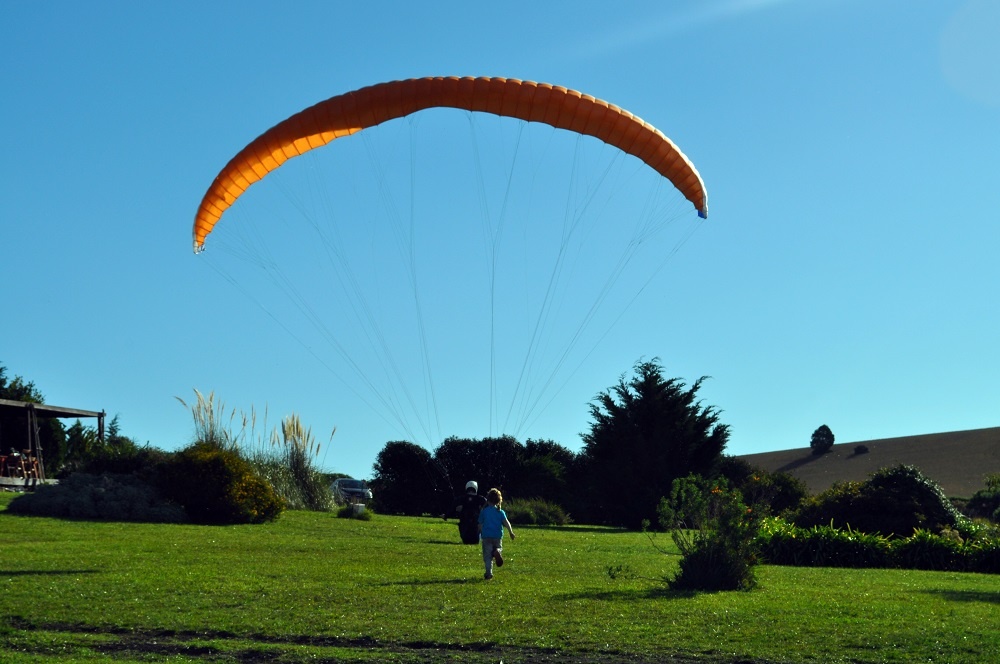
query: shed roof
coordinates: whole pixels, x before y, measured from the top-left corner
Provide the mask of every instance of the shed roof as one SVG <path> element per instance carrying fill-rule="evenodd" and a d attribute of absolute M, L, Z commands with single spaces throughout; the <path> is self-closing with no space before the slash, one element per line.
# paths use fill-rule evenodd
<path fill-rule="evenodd" d="M 69 408 L 57 406 L 12 400 L 0 399 L 0 409 L 21 410 L 34 410 L 36 414 L 43 417 L 62 418 L 73 418 L 88 417 L 103 418 L 106 414 L 102 411 L 99 412 L 73 408 Z"/>

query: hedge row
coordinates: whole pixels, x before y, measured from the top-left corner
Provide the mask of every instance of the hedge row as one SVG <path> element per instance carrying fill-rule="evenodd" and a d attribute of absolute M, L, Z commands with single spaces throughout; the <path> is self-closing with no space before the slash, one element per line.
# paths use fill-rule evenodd
<path fill-rule="evenodd" d="M 904 538 L 862 532 L 828 526 L 798 527 L 778 518 L 764 519 L 756 540 L 763 562 L 779 565 L 866 568 L 892 568 L 989 573 L 1000 573 L 1000 541 L 991 537 L 981 536 L 965 539 L 955 530 L 945 530 L 941 535 L 925 530 L 916 530 L 911 536 Z"/>

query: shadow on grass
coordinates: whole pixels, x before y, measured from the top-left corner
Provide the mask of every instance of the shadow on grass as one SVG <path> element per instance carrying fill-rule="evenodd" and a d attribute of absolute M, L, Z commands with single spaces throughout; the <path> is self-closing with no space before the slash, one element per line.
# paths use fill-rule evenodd
<path fill-rule="evenodd" d="M 701 593 L 693 591 L 673 591 L 665 586 L 659 587 L 651 587 L 642 589 L 590 591 L 574 593 L 568 593 L 557 595 L 558 598 L 566 600 L 619 601 L 641 601 L 653 599 L 676 600 L 693 598 Z"/>
<path fill-rule="evenodd" d="M 420 579 L 393 581 L 382 582 L 376 585 L 385 586 L 420 586 L 443 585 L 459 585 L 468 583 L 472 580 L 481 580 L 479 579 L 457 578 L 451 578 L 447 579 Z"/>
<path fill-rule="evenodd" d="M 417 544 L 444 545 L 464 545 L 456 531 L 455 539 L 445 539 L 437 538 L 431 539 L 409 535 L 401 535 L 396 537 L 395 541 L 412 543 Z"/>
<path fill-rule="evenodd" d="M 9 576 L 7 577 L 28 576 L 50 576 L 69 575 L 90 574 L 99 573 L 101 570 L 86 569 L 74 570 L 0 570 L 0 577 Z"/>
<path fill-rule="evenodd" d="M 624 528 L 609 526 L 593 526 L 569 524 L 565 525 L 548 525 L 522 524 L 511 522 L 516 526 L 523 528 L 528 528 L 534 530 L 547 530 L 561 532 L 614 534 L 629 534 L 638 532 L 640 531 L 631 531 Z"/>
<path fill-rule="evenodd" d="M 978 602 L 985 603 L 1000 604 L 1000 592 L 978 591 L 968 591 L 945 589 L 940 590 L 925 590 L 924 593 L 937 596 L 947 600 L 959 602 Z"/>

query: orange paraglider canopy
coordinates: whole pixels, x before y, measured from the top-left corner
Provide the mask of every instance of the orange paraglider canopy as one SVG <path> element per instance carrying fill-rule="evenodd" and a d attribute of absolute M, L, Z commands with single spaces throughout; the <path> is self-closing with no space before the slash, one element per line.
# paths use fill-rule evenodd
<path fill-rule="evenodd" d="M 585 94 L 558 86 L 503 78 L 431 77 L 382 83 L 333 97 L 297 113 L 268 130 L 240 151 L 219 173 L 201 201 L 193 226 L 194 251 L 202 251 L 207 237 L 224 212 L 253 184 L 291 158 L 367 128 L 426 109 L 442 107 L 489 113 L 548 125 L 597 138 L 640 159 L 666 178 L 693 204 L 702 218 L 707 217 L 707 194 L 699 173 L 683 153 L 659 130 L 623 109 Z"/>

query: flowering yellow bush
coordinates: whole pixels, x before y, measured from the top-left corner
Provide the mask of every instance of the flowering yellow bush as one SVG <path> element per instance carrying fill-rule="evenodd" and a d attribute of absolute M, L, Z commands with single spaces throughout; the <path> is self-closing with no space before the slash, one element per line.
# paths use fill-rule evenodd
<path fill-rule="evenodd" d="M 261 523 L 275 520 L 285 508 L 283 501 L 274 491 L 270 484 L 255 474 L 251 465 L 234 451 L 221 449 L 208 443 L 198 443 L 176 454 L 166 467 L 163 477 L 163 491 L 173 500 L 183 507 L 191 520 L 198 523 L 217 524 Z"/>

